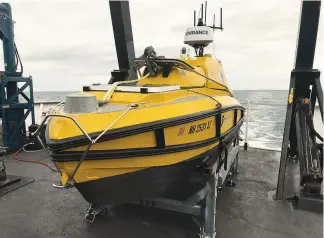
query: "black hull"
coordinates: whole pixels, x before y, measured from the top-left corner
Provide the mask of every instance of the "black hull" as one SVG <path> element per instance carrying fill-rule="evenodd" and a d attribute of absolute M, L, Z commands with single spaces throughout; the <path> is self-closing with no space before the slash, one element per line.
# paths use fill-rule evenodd
<path fill-rule="evenodd" d="M 138 171 L 106 178 L 74 184 L 76 187 L 83 196 L 87 202 L 96 205 L 121 204 L 139 200 L 142 197 L 161 197 L 183 199 L 194 191 L 199 186 L 203 187 L 203 184 L 192 184 L 190 180 L 196 174 L 200 174 L 199 169 L 203 164 L 202 160 L 207 156 L 210 156 L 216 158 L 218 154 L 218 149 L 216 146 L 215 148 L 196 157 L 183 162 L 168 166 L 153 167 Z"/>

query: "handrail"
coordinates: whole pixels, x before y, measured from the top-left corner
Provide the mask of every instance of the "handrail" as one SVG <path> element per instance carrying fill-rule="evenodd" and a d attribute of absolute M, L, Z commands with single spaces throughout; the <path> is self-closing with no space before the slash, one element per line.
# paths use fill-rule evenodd
<path fill-rule="evenodd" d="M 74 123 L 80 130 L 89 141 L 89 143 L 86 149 L 82 155 L 77 165 L 74 169 L 72 173 L 66 182 L 66 185 L 61 185 L 63 184 L 57 185 L 53 184 L 54 187 L 59 188 L 64 188 L 73 187 L 74 185 L 74 177 L 89 151 L 92 145 L 96 144 L 101 137 L 117 122 L 131 109 L 137 108 L 139 104 L 132 104 L 127 107 L 127 109 L 116 119 L 99 135 L 94 139 L 93 140 L 90 136 L 79 123 L 79 122 L 72 117 L 71 116 L 56 114 L 48 114 L 43 120 L 41 124 L 37 129 L 35 132 L 31 133 L 32 136 L 36 136 L 36 137 L 45 151 L 56 168 L 60 173 L 62 176 L 62 172 L 55 162 L 53 160 L 50 154 L 50 153 L 44 144 L 39 136 L 39 132 L 46 122 L 50 117 L 57 117 L 66 118 L 72 120 Z"/>
<path fill-rule="evenodd" d="M 274 124 L 284 124 L 284 122 L 280 122 L 270 121 L 254 120 L 250 120 L 249 118 L 249 123 L 259 123 Z"/>
<path fill-rule="evenodd" d="M 246 120 L 245 136 L 244 149 L 245 150 L 247 150 L 248 144 L 248 128 L 250 113 L 250 100 L 247 99 L 248 105 L 248 107 L 246 111 L 247 111 Z"/>
<path fill-rule="evenodd" d="M 65 115 L 57 114 L 50 114 L 46 115 L 41 124 L 34 133 L 31 134 L 34 135 L 38 134 L 39 131 L 42 126 L 44 126 L 44 125 L 48 118 L 53 117 L 58 117 L 67 118 L 73 121 L 78 127 L 81 131 L 87 138 L 89 141 L 93 141 L 92 140 L 88 133 L 86 133 L 84 129 L 82 127 L 73 117 Z"/>

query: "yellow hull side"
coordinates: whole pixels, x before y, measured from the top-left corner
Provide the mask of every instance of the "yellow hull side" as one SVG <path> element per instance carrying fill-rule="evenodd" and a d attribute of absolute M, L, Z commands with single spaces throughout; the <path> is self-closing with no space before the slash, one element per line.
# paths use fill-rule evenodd
<path fill-rule="evenodd" d="M 94 161 L 85 160 L 80 167 L 74 178 L 77 183 L 113 176 L 124 174 L 151 167 L 171 165 L 177 163 L 182 162 L 199 155 L 205 152 L 218 145 L 218 141 L 212 144 L 207 146 L 192 150 L 167 154 L 148 156 L 127 158 L 111 159 L 108 158 L 104 160 L 92 160 Z M 62 184 L 65 185 L 69 175 L 71 175 L 78 162 L 75 161 L 71 162 L 56 162 L 59 167 L 66 175 L 62 177 Z"/>

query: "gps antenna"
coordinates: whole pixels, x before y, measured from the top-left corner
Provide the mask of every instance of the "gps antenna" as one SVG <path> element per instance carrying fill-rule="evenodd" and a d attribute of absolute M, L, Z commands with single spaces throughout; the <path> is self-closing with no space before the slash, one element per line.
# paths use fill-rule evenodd
<path fill-rule="evenodd" d="M 205 1 L 205 24 L 206 26 L 206 22 L 207 12 L 207 1 Z"/>
<path fill-rule="evenodd" d="M 222 17 L 222 8 L 220 8 L 220 29 L 223 30 Z"/>
<path fill-rule="evenodd" d="M 204 8 L 202 3 L 201 6 L 201 21 L 202 23 L 204 18 L 203 13 L 204 11 L 203 10 Z"/>
<path fill-rule="evenodd" d="M 219 29 L 223 31 L 222 15 L 222 8 L 220 8 L 220 26 L 218 27 L 215 26 L 215 15 L 214 13 L 213 20 L 213 26 L 208 26 L 211 28 L 215 31 L 217 29 Z"/>

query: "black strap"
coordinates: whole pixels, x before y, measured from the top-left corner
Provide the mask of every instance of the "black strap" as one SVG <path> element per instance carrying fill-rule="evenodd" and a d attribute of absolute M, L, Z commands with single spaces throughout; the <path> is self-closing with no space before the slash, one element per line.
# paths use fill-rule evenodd
<path fill-rule="evenodd" d="M 235 109 L 234 112 L 234 119 L 233 126 L 236 126 L 237 124 L 237 111 L 239 110 Z"/>
<path fill-rule="evenodd" d="M 227 168 L 227 164 L 228 165 L 227 161 L 228 157 L 228 149 L 226 146 L 224 149 L 225 156 L 224 154 L 225 158 L 224 159 L 224 169 L 226 172 Z"/>
<path fill-rule="evenodd" d="M 216 138 L 220 137 L 221 133 L 221 128 L 222 124 L 221 122 L 222 118 L 221 117 L 221 113 L 217 113 L 219 114 L 216 114 L 215 118 L 216 122 Z"/>
<path fill-rule="evenodd" d="M 165 148 L 165 139 L 164 132 L 163 128 L 159 128 L 161 129 L 156 129 L 155 132 L 156 141 L 157 145 L 157 148 Z"/>

